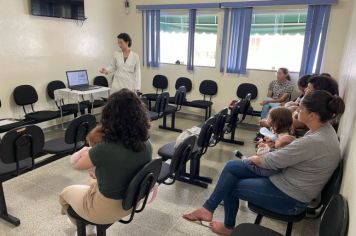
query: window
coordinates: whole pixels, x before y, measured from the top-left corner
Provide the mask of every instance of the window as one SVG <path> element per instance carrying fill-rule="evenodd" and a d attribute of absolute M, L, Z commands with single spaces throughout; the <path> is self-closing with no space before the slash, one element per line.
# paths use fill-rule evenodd
<path fill-rule="evenodd" d="M 160 63 L 181 64 L 187 64 L 188 42 L 189 20 L 188 12 L 183 13 L 161 12 L 160 21 Z M 217 27 L 218 21 L 216 15 L 206 14 L 197 14 L 196 21 L 194 52 L 194 65 L 199 66 L 215 66 L 217 38 Z"/>
<path fill-rule="evenodd" d="M 206 15 L 198 14 L 196 20 L 195 38 L 194 49 L 194 65 L 199 66 L 206 66 L 215 67 L 216 50 L 217 40 L 218 20 L 216 15 Z"/>
<path fill-rule="evenodd" d="M 160 22 L 160 63 L 181 64 L 186 64 L 187 60 L 188 46 L 188 30 L 189 25 L 188 20 L 188 13 L 176 15 L 164 12 L 161 11 Z"/>
<path fill-rule="evenodd" d="M 274 70 L 280 67 L 285 67 L 292 71 L 299 71 L 301 64 L 307 15 L 307 11 L 305 10 L 295 12 L 271 13 L 262 12 L 253 14 L 250 38 L 249 50 L 247 64 L 247 68 L 252 69 L 259 69 Z"/>

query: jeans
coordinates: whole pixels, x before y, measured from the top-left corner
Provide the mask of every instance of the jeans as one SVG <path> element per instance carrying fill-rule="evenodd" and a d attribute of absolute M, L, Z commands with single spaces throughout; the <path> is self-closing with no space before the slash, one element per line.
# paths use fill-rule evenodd
<path fill-rule="evenodd" d="M 259 176 L 247 169 L 241 160 L 235 160 L 233 161 L 229 161 L 225 166 L 221 174 L 214 190 L 209 199 L 204 203 L 203 207 L 213 213 L 220 203 L 222 201 L 224 201 L 224 208 L 225 214 L 224 223 L 226 228 L 234 228 L 236 220 L 236 216 L 239 208 L 239 199 L 247 201 L 263 208 L 280 214 L 291 215 L 295 215 L 301 213 L 307 207 L 307 203 L 303 203 L 285 194 L 276 187 L 273 184 L 268 178 Z"/>
<path fill-rule="evenodd" d="M 268 103 L 264 105 L 263 106 L 261 112 L 261 119 L 263 119 L 267 118 L 268 114 L 270 109 L 277 107 L 281 106 L 280 105 L 280 103 Z"/>
<path fill-rule="evenodd" d="M 242 159 L 242 161 L 247 169 L 248 169 L 252 172 L 260 176 L 264 177 L 268 177 L 276 174 L 280 172 L 279 170 L 268 169 L 260 167 L 254 164 L 251 160 L 247 159 Z"/>

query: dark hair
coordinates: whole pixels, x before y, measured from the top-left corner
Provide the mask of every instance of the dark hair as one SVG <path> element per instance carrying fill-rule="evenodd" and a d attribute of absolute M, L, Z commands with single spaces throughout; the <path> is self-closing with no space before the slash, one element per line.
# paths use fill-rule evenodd
<path fill-rule="evenodd" d="M 132 43 L 132 40 L 130 36 L 126 33 L 121 33 L 116 37 L 119 39 L 121 39 L 127 43 L 128 43 L 128 47 L 131 47 Z"/>
<path fill-rule="evenodd" d="M 338 95 L 339 94 L 338 89 L 338 84 L 335 80 L 328 76 L 316 75 L 317 76 L 313 76 L 309 79 L 309 83 L 312 84 L 315 90 L 324 90 L 329 92 L 334 95 Z"/>
<path fill-rule="evenodd" d="M 271 124 L 270 124 L 275 133 L 278 134 L 287 132 L 290 133 L 292 124 L 293 124 L 292 112 L 287 108 L 283 107 L 278 107 L 271 109 L 269 113 L 269 117 L 271 121 Z"/>
<path fill-rule="evenodd" d="M 320 76 L 324 76 L 331 77 L 332 78 L 331 74 L 327 73 L 321 73 Z"/>
<path fill-rule="evenodd" d="M 109 96 L 108 102 L 103 109 L 101 121 L 102 127 L 104 134 L 104 140 L 107 142 L 120 142 L 127 148 L 137 152 L 141 151 L 146 147 L 144 142 L 148 140 L 150 124 L 148 117 L 147 110 L 137 95 L 133 92 L 127 89 L 123 89 Z"/>
<path fill-rule="evenodd" d="M 340 97 L 336 95 L 332 95 L 332 94 L 324 90 L 317 90 L 309 92 L 306 96 L 305 95 L 302 101 L 302 105 L 310 112 L 313 112 L 318 114 L 321 122 L 325 122 L 337 117 L 339 115 L 343 114 L 345 107 L 344 101 Z"/>
<path fill-rule="evenodd" d="M 277 70 L 281 70 L 286 77 L 287 80 L 291 81 L 291 78 L 289 74 L 289 70 L 286 68 L 282 68 L 284 67 L 280 68 Z"/>
<path fill-rule="evenodd" d="M 304 88 L 306 88 L 308 86 L 309 80 L 312 76 L 310 75 L 302 75 L 304 76 L 300 77 L 297 83 L 298 86 Z"/>

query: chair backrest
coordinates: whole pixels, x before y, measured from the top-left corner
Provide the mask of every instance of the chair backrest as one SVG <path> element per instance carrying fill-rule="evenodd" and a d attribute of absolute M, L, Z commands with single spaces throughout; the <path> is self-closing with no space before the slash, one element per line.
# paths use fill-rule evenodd
<path fill-rule="evenodd" d="M 177 110 L 180 110 L 182 105 L 183 105 L 184 102 L 186 97 L 186 88 L 183 86 L 182 86 L 178 88 L 175 94 L 175 103 L 177 107 Z"/>
<path fill-rule="evenodd" d="M 44 143 L 44 136 L 43 132 L 41 128 L 35 125 L 29 125 L 25 126 L 11 130 L 4 135 L 1 141 L 0 146 L 0 157 L 3 163 L 7 164 L 16 163 L 16 171 L 18 175 L 20 168 L 19 162 L 23 160 L 28 158 L 32 158 L 32 168 L 34 165 L 34 157 L 40 153 L 43 149 Z"/>
<path fill-rule="evenodd" d="M 55 99 L 54 92 L 55 90 L 60 89 L 66 88 L 66 87 L 63 81 L 58 80 L 54 80 L 54 81 L 49 82 L 47 86 L 47 92 L 48 96 L 52 99 Z"/>
<path fill-rule="evenodd" d="M 156 100 L 155 108 L 155 112 L 156 112 L 160 115 L 164 113 L 169 102 L 169 94 L 168 92 L 164 92 L 160 94 L 159 94 Z"/>
<path fill-rule="evenodd" d="M 121 223 L 127 223 L 131 222 L 136 212 L 140 212 L 144 209 L 150 192 L 157 180 L 161 169 L 162 163 L 161 159 L 155 159 L 146 164 L 132 179 L 128 187 L 124 198 L 122 204 L 124 210 L 128 210 L 132 209 L 131 215 L 129 221 L 120 220 Z M 143 201 L 141 209 L 137 210 L 137 207 L 141 199 L 143 199 Z"/>
<path fill-rule="evenodd" d="M 22 106 L 29 105 L 37 102 L 38 100 L 38 95 L 36 91 L 33 86 L 29 85 L 20 85 L 15 88 L 13 92 L 13 97 L 16 104 Z"/>
<path fill-rule="evenodd" d="M 336 194 L 332 199 L 326 209 L 322 217 L 319 228 L 319 236 L 346 236 L 348 232 L 349 214 L 348 205 L 346 200 L 341 194 Z"/>
<path fill-rule="evenodd" d="M 216 82 L 212 80 L 205 80 L 201 82 L 199 88 L 200 93 L 204 95 L 204 99 L 206 95 L 210 96 L 210 98 L 211 100 L 211 96 L 215 95 L 217 94 L 218 86 Z"/>
<path fill-rule="evenodd" d="M 166 76 L 162 75 L 155 75 L 153 79 L 153 88 L 154 86 L 157 90 L 157 94 L 158 93 L 158 89 L 161 89 L 163 93 L 163 90 L 168 88 L 168 80 Z"/>
<path fill-rule="evenodd" d="M 223 136 L 224 129 L 227 117 L 228 108 L 226 108 L 222 110 L 216 115 L 216 121 L 213 127 L 213 133 L 215 141 L 215 145 L 220 141 Z"/>
<path fill-rule="evenodd" d="M 208 148 L 210 143 L 210 139 L 213 133 L 213 124 L 215 123 L 216 119 L 217 118 L 211 117 L 210 117 L 203 125 L 199 134 L 198 138 L 197 145 L 199 149 L 200 154 L 205 154 Z"/>
<path fill-rule="evenodd" d="M 170 165 L 170 171 L 171 175 L 175 174 L 180 171 L 186 162 L 189 161 L 192 151 L 197 139 L 195 135 L 193 135 L 184 139 L 182 143 L 176 148 L 172 157 Z"/>
<path fill-rule="evenodd" d="M 189 78 L 183 77 L 179 77 L 176 81 L 175 86 L 176 91 L 177 89 L 178 91 L 179 87 L 184 86 L 186 88 L 186 92 L 190 92 L 192 89 L 192 82 Z"/>
<path fill-rule="evenodd" d="M 322 206 L 321 210 L 321 214 L 325 209 L 326 207 L 329 203 L 333 196 L 339 192 L 341 185 L 342 178 L 343 172 L 343 161 L 341 160 L 338 166 L 334 171 L 332 175 L 322 190 L 321 195 L 321 200 L 320 202 Z"/>
<path fill-rule="evenodd" d="M 258 94 L 258 90 L 256 85 L 249 83 L 243 83 L 239 85 L 236 92 L 237 97 L 242 99 L 243 97 L 244 99 L 249 92 L 251 95 L 251 99 L 255 99 L 256 98 Z"/>
<path fill-rule="evenodd" d="M 92 129 L 96 126 L 96 119 L 94 115 L 90 114 L 86 114 L 76 118 L 70 122 L 70 123 L 67 128 L 65 135 L 65 142 L 68 144 L 78 144 L 78 142 L 85 141 L 87 135 L 90 131 Z"/>
<path fill-rule="evenodd" d="M 249 110 L 251 102 L 251 93 L 249 93 L 244 97 L 246 98 L 241 99 L 238 103 L 239 108 L 238 111 L 239 114 L 242 114 L 241 120 L 240 118 L 239 120 L 240 123 L 243 122 Z"/>
<path fill-rule="evenodd" d="M 93 84 L 97 86 L 108 87 L 109 87 L 108 81 L 106 77 L 104 76 L 96 76 L 94 79 Z"/>

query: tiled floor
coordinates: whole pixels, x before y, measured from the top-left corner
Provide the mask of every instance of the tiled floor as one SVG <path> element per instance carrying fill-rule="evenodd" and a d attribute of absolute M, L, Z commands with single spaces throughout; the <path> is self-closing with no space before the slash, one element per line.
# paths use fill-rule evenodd
<path fill-rule="evenodd" d="M 225 163 L 229 160 L 234 159 L 232 151 L 237 148 L 246 154 L 254 152 L 252 141 L 257 128 L 240 127 L 237 132 L 237 138 L 246 141 L 245 146 L 236 146 L 231 144 L 221 143 L 209 150 L 202 160 L 201 169 L 202 175 L 213 177 L 214 181 L 207 190 L 183 183 L 177 182 L 172 186 L 160 185 L 157 199 L 141 213 L 136 215 L 132 223 L 125 225 L 116 223 L 107 231 L 108 235 L 135 235 L 139 236 L 174 235 L 215 235 L 207 228 L 184 220 L 181 215 L 200 206 L 212 191 L 221 170 Z M 19 227 L 15 227 L 0 220 L 0 235 L 24 235 L 28 236 L 69 235 L 74 235 L 75 227 L 68 223 L 65 216 L 60 215 L 60 208 L 58 202 L 58 195 L 64 187 L 74 184 L 86 184 L 90 178 L 85 171 L 81 172 L 71 169 L 68 156 L 57 161 L 4 183 L 4 189 L 9 213 L 19 217 L 22 223 Z M 176 139 L 178 133 L 158 129 L 159 120 L 152 123 L 151 138 L 154 148 L 154 153 L 157 153 L 158 148 L 167 143 Z M 305 220 L 293 226 L 293 235 L 303 236 L 314 235 L 318 223 L 311 220 Z M 254 221 L 255 214 L 249 211 L 244 201 L 242 201 L 237 223 Z M 264 218 L 262 224 L 283 233 L 287 224 Z M 177 122 L 177 127 L 185 129 L 193 126 L 202 121 L 178 117 Z M 223 220 L 223 208 L 219 207 L 214 215 L 216 219 Z"/>

